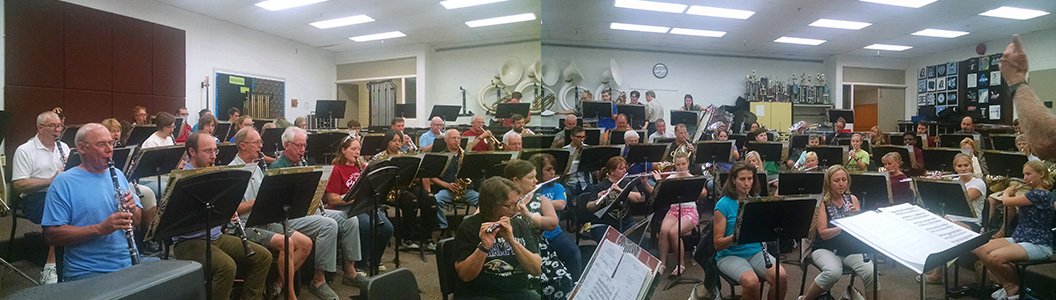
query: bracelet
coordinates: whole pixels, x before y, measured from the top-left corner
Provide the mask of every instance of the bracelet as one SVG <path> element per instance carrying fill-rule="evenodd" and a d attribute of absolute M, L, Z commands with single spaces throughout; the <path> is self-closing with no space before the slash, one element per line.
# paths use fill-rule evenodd
<path fill-rule="evenodd" d="M 1023 81 L 1010 86 L 1007 89 L 1009 95 L 1009 99 L 1014 99 L 1017 91 L 1020 86 L 1023 85 L 1027 85 L 1027 81 Z"/>
<path fill-rule="evenodd" d="M 479 244 L 478 242 L 477 249 L 478 249 L 485 253 L 488 253 L 490 250 L 490 248 L 487 248 L 483 247 L 483 245 L 481 241 Z"/>

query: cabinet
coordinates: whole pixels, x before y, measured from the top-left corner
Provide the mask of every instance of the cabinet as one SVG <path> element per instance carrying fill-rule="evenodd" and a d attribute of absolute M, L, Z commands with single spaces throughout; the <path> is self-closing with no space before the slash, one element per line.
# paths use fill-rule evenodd
<path fill-rule="evenodd" d="M 782 132 L 787 132 L 789 127 L 792 125 L 792 103 L 786 102 L 750 102 L 750 111 L 757 115 L 759 124 L 770 129 Z"/>

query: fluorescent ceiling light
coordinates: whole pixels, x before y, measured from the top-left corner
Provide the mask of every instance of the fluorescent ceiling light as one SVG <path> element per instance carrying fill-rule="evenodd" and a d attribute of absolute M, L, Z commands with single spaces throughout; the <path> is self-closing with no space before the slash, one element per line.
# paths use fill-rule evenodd
<path fill-rule="evenodd" d="M 454 9 L 473 6 L 488 4 L 493 3 L 507 1 L 505 0 L 447 0 L 439 3 L 447 9 Z"/>
<path fill-rule="evenodd" d="M 948 38 L 953 38 L 969 34 L 969 32 L 959 31 L 955 31 L 935 29 L 926 29 L 914 33 L 911 35 Z"/>
<path fill-rule="evenodd" d="M 882 4 L 914 8 L 918 8 L 929 4 L 938 0 L 862 0 L 860 1 Z"/>
<path fill-rule="evenodd" d="M 712 37 L 720 37 L 725 36 L 726 32 L 719 31 L 701 30 L 696 29 L 676 28 L 672 28 L 670 31 L 671 34 L 689 35 L 693 36 Z"/>
<path fill-rule="evenodd" d="M 668 27 L 657 26 L 645 25 L 629 24 L 623 23 L 614 23 L 616 22 L 610 24 L 610 29 L 622 30 L 635 31 L 647 32 L 658 33 L 667 33 L 669 29 Z"/>
<path fill-rule="evenodd" d="M 806 45 L 810 45 L 815 46 L 826 42 L 826 40 L 810 39 L 804 38 L 786 37 L 782 36 L 773 42 L 784 43 L 799 44 Z"/>
<path fill-rule="evenodd" d="M 525 13 L 521 14 L 499 17 L 477 20 L 465 22 L 466 25 L 472 28 L 479 27 L 497 25 L 504 24 L 527 21 L 535 20 L 536 16 L 532 13 Z"/>
<path fill-rule="evenodd" d="M 752 16 L 756 12 L 743 10 L 720 8 L 694 5 L 688 9 L 687 14 L 725 18 L 742 19 L 746 19 Z"/>
<path fill-rule="evenodd" d="M 688 5 L 680 4 L 659 2 L 639 0 L 615 0 L 615 7 L 633 9 L 653 11 L 675 13 L 683 13 Z"/>
<path fill-rule="evenodd" d="M 310 25 L 321 29 L 325 29 L 358 24 L 371 22 L 375 21 L 375 20 L 365 15 L 358 15 L 356 16 L 346 17 L 316 22 L 310 23 Z"/>
<path fill-rule="evenodd" d="M 276 11 L 296 7 L 323 2 L 327 0 L 268 0 L 266 1 L 259 2 L 254 5 L 261 7 L 270 11 Z"/>
<path fill-rule="evenodd" d="M 812 23 L 808 26 L 842 29 L 858 30 L 871 25 L 871 23 L 838 20 L 826 19 L 820 19 Z"/>
<path fill-rule="evenodd" d="M 911 48 L 913 47 L 907 46 L 894 45 L 880 44 L 873 44 L 865 47 L 863 48 L 868 49 L 874 50 L 897 51 L 903 51 Z"/>
<path fill-rule="evenodd" d="M 1018 8 L 1006 6 L 1002 6 L 982 13 L 979 15 L 987 16 L 1005 18 L 1020 20 L 1025 20 L 1049 14 L 1049 12 L 1029 9 Z"/>
<path fill-rule="evenodd" d="M 399 31 L 393 31 L 389 32 L 375 34 L 367 35 L 352 37 L 350 39 L 357 42 L 362 42 L 378 40 L 394 38 L 403 37 L 407 36 L 405 34 Z"/>

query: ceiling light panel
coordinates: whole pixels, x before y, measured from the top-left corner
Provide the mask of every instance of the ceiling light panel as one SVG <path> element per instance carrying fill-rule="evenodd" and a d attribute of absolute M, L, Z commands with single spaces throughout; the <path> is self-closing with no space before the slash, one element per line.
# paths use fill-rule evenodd
<path fill-rule="evenodd" d="M 969 32 L 934 29 L 926 29 L 914 33 L 911 35 L 924 36 L 934 37 L 949 38 L 953 38 L 969 34 Z"/>
<path fill-rule="evenodd" d="M 506 0 L 447 0 L 439 3 L 447 9 L 454 9 L 474 6 L 494 3 L 508 1 Z"/>
<path fill-rule="evenodd" d="M 894 45 L 880 44 L 873 44 L 865 47 L 863 48 L 868 49 L 874 50 L 895 51 L 902 51 L 907 50 L 913 48 L 909 46 Z"/>
<path fill-rule="evenodd" d="M 820 19 L 808 25 L 810 26 L 843 29 L 858 30 L 866 27 L 872 25 L 870 23 L 851 21 L 836 20 L 830 19 Z"/>
<path fill-rule="evenodd" d="M 364 42 L 378 40 L 396 38 L 403 37 L 407 36 L 405 34 L 399 31 L 393 31 L 389 32 L 375 34 L 367 35 L 352 37 L 350 39 L 357 42 Z"/>
<path fill-rule="evenodd" d="M 675 13 L 683 13 L 686 9 L 687 5 L 681 4 L 650 1 L 638 0 L 615 0 L 615 7 L 642 10 Z"/>
<path fill-rule="evenodd" d="M 809 45 L 815 46 L 826 42 L 826 40 L 810 39 L 805 38 L 787 37 L 782 36 L 773 42 L 794 44 Z"/>
<path fill-rule="evenodd" d="M 667 33 L 669 29 L 668 27 L 657 26 L 645 25 L 632 24 L 622 23 L 614 23 L 616 22 L 610 24 L 610 29 L 622 30 L 635 31 L 657 33 Z"/>
<path fill-rule="evenodd" d="M 366 23 L 375 21 L 375 20 L 365 15 L 356 15 L 358 16 L 353 16 L 333 19 L 329 20 L 321 21 L 310 23 L 310 25 L 321 29 L 325 29 L 358 24 Z"/>
<path fill-rule="evenodd" d="M 466 25 L 472 28 L 504 24 L 528 21 L 535 20 L 536 16 L 532 13 L 526 13 L 524 14 L 513 15 L 507 16 L 499 17 L 477 20 L 465 22 Z"/>
<path fill-rule="evenodd" d="M 862 0 L 860 1 L 889 5 L 907 7 L 914 8 L 918 8 L 927 5 L 938 0 Z"/>
<path fill-rule="evenodd" d="M 255 5 L 270 11 L 276 11 L 291 8 L 313 4 L 326 1 L 328 0 L 268 0 L 266 1 L 259 2 L 255 4 Z"/>
<path fill-rule="evenodd" d="M 756 12 L 744 10 L 742 10 L 721 8 L 693 5 L 685 13 L 690 14 L 704 16 L 739 19 L 746 19 L 752 16 Z"/>
<path fill-rule="evenodd" d="M 672 28 L 670 31 L 671 34 L 689 35 L 693 36 L 710 37 L 720 37 L 724 36 L 727 32 L 718 31 L 704 30 L 681 28 Z"/>
<path fill-rule="evenodd" d="M 1047 15 L 1050 13 L 1044 11 L 1004 6 L 981 13 L 980 15 L 987 16 L 1020 20 L 1026 20 L 1041 16 Z"/>

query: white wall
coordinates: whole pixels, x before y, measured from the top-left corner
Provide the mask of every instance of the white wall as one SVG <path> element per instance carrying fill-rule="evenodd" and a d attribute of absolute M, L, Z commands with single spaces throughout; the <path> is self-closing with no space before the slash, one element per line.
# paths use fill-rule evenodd
<path fill-rule="evenodd" d="M 215 106 L 215 83 L 214 73 L 218 70 L 285 80 L 286 107 L 285 114 L 289 121 L 299 116 L 306 116 L 314 107 L 315 99 L 333 99 L 336 95 L 334 55 L 330 52 L 282 38 L 153 1 L 99 0 L 68 0 L 68 2 L 185 30 L 186 34 L 186 105 L 192 113 L 191 119 L 197 119 L 196 111 L 205 107 L 206 94 L 201 85 L 207 75 L 210 79 L 209 106 Z M 299 107 L 290 107 L 290 99 L 299 99 Z"/>
<path fill-rule="evenodd" d="M 642 94 L 640 101 L 645 102 L 645 91 L 652 90 L 656 92 L 657 98 L 667 111 L 677 108 L 683 104 L 684 94 L 692 94 L 695 103 L 705 107 L 709 105 L 733 105 L 737 97 L 744 95 L 745 77 L 755 71 L 758 76 L 789 80 L 793 72 L 798 77 L 805 73 L 812 75 L 825 72 L 827 78 L 832 78 L 831 73 L 826 71 L 825 63 L 818 62 L 696 55 L 645 51 L 598 49 L 547 45 L 542 48 L 545 56 L 556 60 L 563 70 L 574 59 L 584 78 L 578 85 L 588 88 L 593 94 L 601 84 L 602 73 L 609 68 L 609 60 L 614 58 L 621 68 L 623 76 L 623 83 L 620 90 L 628 93 L 632 90 L 639 90 Z M 657 63 L 664 63 L 670 71 L 665 78 L 659 79 L 653 75 L 652 70 Z M 664 119 L 670 119 L 669 113 L 665 113 Z"/>

